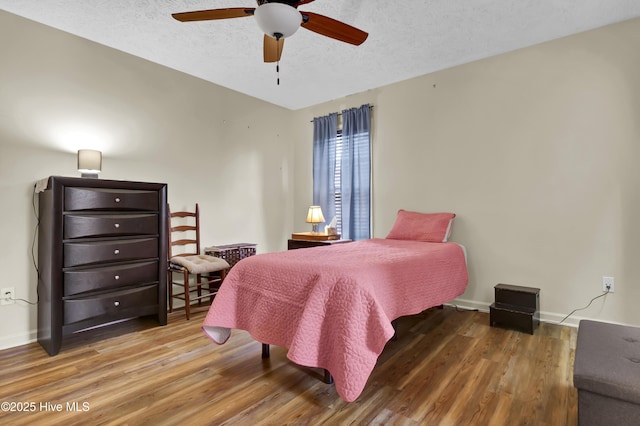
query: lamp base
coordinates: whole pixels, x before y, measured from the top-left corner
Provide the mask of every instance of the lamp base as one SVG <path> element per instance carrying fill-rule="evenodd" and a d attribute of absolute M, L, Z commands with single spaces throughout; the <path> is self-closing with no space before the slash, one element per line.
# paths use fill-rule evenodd
<path fill-rule="evenodd" d="M 84 178 L 98 178 L 98 174 L 96 173 L 81 173 L 81 177 Z"/>

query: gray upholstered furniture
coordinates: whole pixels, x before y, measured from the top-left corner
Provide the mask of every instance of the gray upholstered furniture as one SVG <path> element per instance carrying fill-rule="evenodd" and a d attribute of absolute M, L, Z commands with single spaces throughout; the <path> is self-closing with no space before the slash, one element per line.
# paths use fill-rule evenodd
<path fill-rule="evenodd" d="M 640 425 L 640 328 L 592 321 L 582 320 L 579 325 L 574 367 L 574 384 L 578 391 L 579 404 L 578 409 L 579 425 Z"/>

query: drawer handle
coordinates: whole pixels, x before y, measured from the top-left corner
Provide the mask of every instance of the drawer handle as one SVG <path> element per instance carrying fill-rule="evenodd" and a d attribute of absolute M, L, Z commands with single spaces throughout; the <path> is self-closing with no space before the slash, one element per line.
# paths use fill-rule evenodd
<path fill-rule="evenodd" d="M 120 226 L 120 224 L 119 223 L 115 223 L 114 226 L 115 228 L 119 228 Z"/>
<path fill-rule="evenodd" d="M 120 302 L 119 301 L 115 301 L 114 304 L 114 306 L 118 307 L 120 304 Z"/>
<path fill-rule="evenodd" d="M 116 203 L 118 203 L 122 200 L 118 197 L 116 197 L 115 200 Z"/>
<path fill-rule="evenodd" d="M 114 252 L 115 255 L 117 255 L 121 252 L 120 251 L 119 249 L 115 249 Z"/>
<path fill-rule="evenodd" d="M 120 278 L 119 274 L 118 276 L 117 274 L 114 278 L 116 279 L 114 280 L 119 280 Z"/>

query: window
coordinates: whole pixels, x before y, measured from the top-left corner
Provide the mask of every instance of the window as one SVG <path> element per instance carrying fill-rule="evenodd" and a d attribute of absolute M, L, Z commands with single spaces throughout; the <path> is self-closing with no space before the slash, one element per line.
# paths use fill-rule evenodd
<path fill-rule="evenodd" d="M 357 240 L 370 238 L 370 129 L 369 104 L 361 107 L 342 111 L 342 129 L 338 130 L 337 113 L 314 119 L 314 166 L 313 170 L 314 186 L 314 204 L 320 205 L 328 222 L 336 217 L 338 231 L 343 238 Z"/>

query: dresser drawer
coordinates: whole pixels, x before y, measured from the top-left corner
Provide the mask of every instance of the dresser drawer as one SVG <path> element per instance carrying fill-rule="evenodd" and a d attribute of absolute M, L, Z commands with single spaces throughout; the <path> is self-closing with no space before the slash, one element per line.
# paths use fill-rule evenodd
<path fill-rule="evenodd" d="M 138 263 L 80 270 L 64 271 L 64 296 L 70 296 L 95 291 L 107 290 L 139 283 L 150 283 L 158 281 L 158 262 L 156 261 Z"/>
<path fill-rule="evenodd" d="M 159 211 L 158 193 L 153 191 L 117 189 L 65 187 L 65 196 L 64 207 L 65 211 L 90 210 L 140 210 Z"/>
<path fill-rule="evenodd" d="M 139 309 L 142 307 L 156 305 L 158 304 L 158 285 L 150 285 L 148 286 L 139 287 L 92 296 L 64 300 L 64 315 L 63 320 L 66 325 L 96 317 L 107 316 L 112 316 L 115 320 L 119 314 L 128 310 Z"/>
<path fill-rule="evenodd" d="M 158 238 L 145 238 L 143 239 L 137 239 L 113 241 L 91 242 L 73 242 L 64 244 L 64 259 L 63 263 L 64 267 L 71 267 L 85 265 L 142 259 L 153 258 L 158 258 Z"/>
<path fill-rule="evenodd" d="M 154 214 L 116 215 L 85 215 L 69 214 L 64 217 L 64 238 L 68 239 L 88 237 L 130 235 L 151 235 L 158 234 L 158 216 Z"/>

